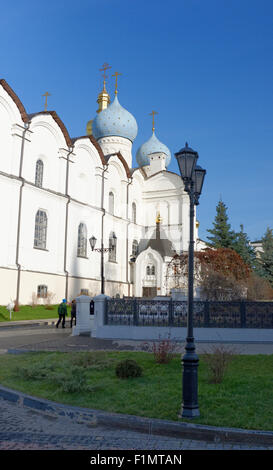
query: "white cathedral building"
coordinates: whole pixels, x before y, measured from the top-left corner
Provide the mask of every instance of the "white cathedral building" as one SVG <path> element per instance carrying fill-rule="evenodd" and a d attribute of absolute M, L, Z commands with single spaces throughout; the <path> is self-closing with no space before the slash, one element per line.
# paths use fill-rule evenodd
<path fill-rule="evenodd" d="M 132 168 L 132 148 L 138 129 L 135 118 L 120 104 L 116 94 L 112 104 L 104 85 L 98 97 L 99 108 L 95 118 L 87 124 L 87 135 L 71 138 L 63 122 L 55 111 L 43 111 L 28 115 L 19 98 L 3 78 L 0 84 L 0 214 L 1 219 L 0 244 L 0 304 L 5 305 L 15 299 L 21 304 L 31 304 L 33 294 L 43 299 L 50 292 L 55 295 L 53 303 L 59 303 L 63 297 L 70 300 L 81 293 L 88 293 L 92 296 L 99 294 L 101 287 L 101 254 L 90 249 L 89 239 L 95 236 L 99 248 L 103 239 L 104 247 L 111 247 L 115 237 L 117 247 L 104 255 L 105 294 L 112 296 L 144 296 L 169 295 L 166 283 L 166 267 L 175 253 L 188 250 L 189 228 L 189 200 L 180 175 L 167 170 L 171 157 L 170 151 L 156 136 L 153 128 L 151 138 L 136 151 L 137 168 Z M 196 249 L 201 248 L 202 242 L 198 240 L 198 224 L 196 224 Z"/>

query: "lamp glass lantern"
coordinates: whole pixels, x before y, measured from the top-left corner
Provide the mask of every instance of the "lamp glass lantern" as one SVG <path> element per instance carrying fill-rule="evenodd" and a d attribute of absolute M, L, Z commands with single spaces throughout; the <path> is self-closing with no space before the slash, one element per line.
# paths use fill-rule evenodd
<path fill-rule="evenodd" d="M 95 247 L 97 239 L 96 240 L 95 236 L 92 236 L 89 240 L 90 246 L 92 250 L 93 251 Z"/>
<path fill-rule="evenodd" d="M 109 247 L 113 250 L 115 250 L 117 242 L 117 238 L 115 234 L 114 232 L 111 238 L 111 247 Z"/>
<path fill-rule="evenodd" d="M 196 165 L 194 172 L 194 190 L 195 194 L 199 197 L 201 194 L 205 176 L 206 172 L 206 170 L 201 167 L 202 166 Z"/>
<path fill-rule="evenodd" d="M 187 143 L 186 143 L 184 148 L 175 154 L 183 181 L 189 181 L 192 177 L 194 170 L 198 157 L 198 153 L 189 147 Z"/>

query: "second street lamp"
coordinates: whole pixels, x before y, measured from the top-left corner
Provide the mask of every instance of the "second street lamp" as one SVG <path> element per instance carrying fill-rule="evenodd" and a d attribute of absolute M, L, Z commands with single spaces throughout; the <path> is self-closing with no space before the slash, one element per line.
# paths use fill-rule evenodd
<path fill-rule="evenodd" d="M 186 340 L 185 353 L 182 358 L 183 372 L 182 397 L 182 404 L 181 417 L 193 418 L 199 416 L 198 395 L 198 376 L 197 372 L 199 359 L 195 351 L 195 345 L 193 333 L 193 295 L 194 273 L 194 206 L 199 204 L 199 199 L 201 192 L 206 171 L 196 164 L 198 157 L 198 153 L 188 147 L 187 142 L 185 147 L 175 154 L 179 167 L 182 179 L 184 183 L 186 192 L 188 193 L 190 202 L 190 234 L 188 260 L 188 303 L 187 326 L 187 336 Z"/>
<path fill-rule="evenodd" d="M 104 268 L 104 253 L 107 252 L 111 251 L 116 249 L 117 239 L 117 238 L 114 232 L 111 238 L 111 246 L 107 248 L 104 248 L 103 239 L 101 241 L 101 247 L 99 248 L 95 248 L 95 246 L 97 241 L 96 237 L 93 235 L 89 240 L 90 246 L 92 251 L 100 252 L 101 254 L 101 294 L 105 294 L 105 289 Z"/>

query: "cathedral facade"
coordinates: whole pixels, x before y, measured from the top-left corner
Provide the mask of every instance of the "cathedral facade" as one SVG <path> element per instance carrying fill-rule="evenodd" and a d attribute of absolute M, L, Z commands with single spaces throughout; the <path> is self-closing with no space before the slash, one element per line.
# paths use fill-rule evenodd
<path fill-rule="evenodd" d="M 53 295 L 53 303 L 59 303 L 62 298 L 70 300 L 81 293 L 87 293 L 92 296 L 99 294 L 101 289 L 101 252 L 91 250 L 89 239 L 93 237 L 97 240 L 96 247 L 112 248 L 104 256 L 105 294 L 112 296 L 152 296 L 169 294 L 166 282 L 166 267 L 175 253 L 188 250 L 189 228 L 189 201 L 180 175 L 167 170 L 171 157 L 170 151 L 157 137 L 153 128 L 151 138 L 136 151 L 137 168 L 132 168 L 132 147 L 138 128 L 135 118 L 120 104 L 116 94 L 112 104 L 104 85 L 98 98 L 99 108 L 95 118 L 88 123 L 86 135 L 75 138 L 70 136 L 63 122 L 55 111 L 43 111 L 28 115 L 19 97 L 3 78 L 0 83 L 0 189 L 1 195 L 0 212 L 1 216 L 0 249 L 0 304 L 5 305 L 14 299 L 21 304 L 30 304 L 35 297 L 42 300 Z M 195 235 L 198 250 L 197 227 Z"/>

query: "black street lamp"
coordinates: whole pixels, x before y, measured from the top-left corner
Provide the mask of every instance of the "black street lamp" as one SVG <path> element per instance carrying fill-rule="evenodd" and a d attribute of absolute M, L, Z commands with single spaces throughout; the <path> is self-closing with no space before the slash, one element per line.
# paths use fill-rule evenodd
<path fill-rule="evenodd" d="M 194 272 L 194 206 L 199 204 L 199 199 L 202 189 L 206 171 L 196 164 L 198 157 L 198 153 L 189 147 L 186 143 L 184 148 L 175 154 L 179 167 L 182 179 L 184 183 L 186 192 L 188 193 L 190 201 L 190 233 L 188 263 L 188 303 L 187 326 L 187 336 L 186 340 L 185 353 L 182 358 L 183 372 L 182 397 L 182 404 L 181 417 L 193 418 L 199 416 L 198 397 L 198 377 L 197 372 L 199 359 L 195 351 L 195 346 L 193 332 L 193 294 Z"/>
<path fill-rule="evenodd" d="M 100 252 L 101 254 L 101 294 L 105 294 L 105 289 L 104 268 L 104 253 L 112 251 L 116 249 L 117 238 L 114 232 L 111 238 L 111 246 L 108 248 L 104 248 L 103 239 L 101 241 L 101 246 L 102 247 L 94 249 L 96 244 L 97 240 L 93 235 L 89 240 L 90 246 L 92 251 Z"/>

